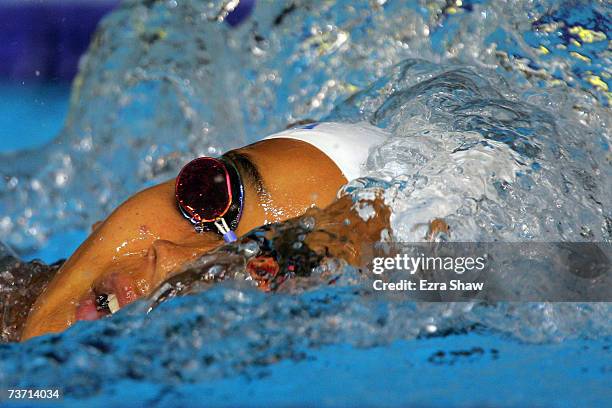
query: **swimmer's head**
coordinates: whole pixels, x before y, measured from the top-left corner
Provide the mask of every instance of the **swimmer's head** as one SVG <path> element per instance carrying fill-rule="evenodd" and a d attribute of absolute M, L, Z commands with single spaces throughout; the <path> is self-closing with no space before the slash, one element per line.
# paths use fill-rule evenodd
<path fill-rule="evenodd" d="M 184 264 L 223 243 L 221 236 L 215 231 L 196 232 L 192 223 L 179 211 L 175 196 L 175 181 L 171 180 L 136 194 L 120 206 L 104 221 L 95 225 L 90 236 L 67 261 L 32 308 L 21 339 L 64 330 L 78 320 L 92 320 L 104 316 L 111 309 L 115 309 L 148 294 Z M 228 153 L 222 157 L 237 169 L 244 187 L 244 199 L 241 217 L 234 231 L 239 236 L 260 225 L 277 222 L 303 214 L 311 206 L 325 207 L 334 200 L 339 187 L 347 181 L 338 167 L 322 152 L 310 144 L 302 141 L 283 138 L 263 141 Z"/>
<path fill-rule="evenodd" d="M 106 315 L 143 296 L 147 295 L 186 263 L 224 243 L 221 234 L 212 227 L 198 233 L 186 216 L 194 215 L 188 208 L 177 203 L 177 185 L 174 179 L 136 194 L 120 206 L 105 221 L 95 224 L 89 237 L 67 261 L 32 308 L 22 335 L 22 340 L 47 333 L 62 331 L 78 320 L 93 320 Z M 234 201 L 236 211 L 223 213 L 230 227 L 240 236 L 261 225 L 277 222 L 301 215 L 311 206 L 326 207 L 335 199 L 339 188 L 350 179 L 359 176 L 358 169 L 367 156 L 369 144 L 380 141 L 381 133 L 372 127 L 370 134 L 357 125 L 322 124 L 324 132 L 312 125 L 275 135 L 260 142 L 227 153 L 220 159 L 229 168 L 234 169 L 243 189 L 240 202 Z M 225 207 L 216 204 L 207 209 L 223 211 Z M 234 198 L 239 196 L 234 185 Z"/>

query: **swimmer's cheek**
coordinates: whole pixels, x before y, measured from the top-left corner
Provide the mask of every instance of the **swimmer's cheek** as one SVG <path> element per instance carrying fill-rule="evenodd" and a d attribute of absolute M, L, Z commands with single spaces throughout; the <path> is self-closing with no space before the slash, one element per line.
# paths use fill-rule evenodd
<path fill-rule="evenodd" d="M 71 326 L 76 322 L 76 305 L 68 304 L 66 306 L 53 310 L 42 315 L 38 314 L 35 319 L 28 319 L 20 340 L 24 341 L 34 337 L 41 336 L 46 334 L 62 332 Z M 30 311 L 31 316 L 34 310 Z"/>

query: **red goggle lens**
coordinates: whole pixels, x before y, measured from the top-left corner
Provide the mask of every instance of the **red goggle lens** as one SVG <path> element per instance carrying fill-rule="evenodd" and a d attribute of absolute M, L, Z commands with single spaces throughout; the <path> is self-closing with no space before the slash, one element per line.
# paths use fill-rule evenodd
<path fill-rule="evenodd" d="M 230 176 L 224 163 L 220 160 L 208 157 L 200 157 L 186 164 L 177 176 L 175 192 L 178 203 L 181 209 L 196 222 L 213 222 L 226 214 L 232 202 L 232 197 Z"/>

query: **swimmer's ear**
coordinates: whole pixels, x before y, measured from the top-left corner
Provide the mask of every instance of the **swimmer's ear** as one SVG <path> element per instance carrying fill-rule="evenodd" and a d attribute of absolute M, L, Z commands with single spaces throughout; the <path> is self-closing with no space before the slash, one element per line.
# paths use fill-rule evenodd
<path fill-rule="evenodd" d="M 98 221 L 94 223 L 91 226 L 91 231 L 92 233 L 96 231 L 95 230 L 104 222 L 102 221 Z"/>

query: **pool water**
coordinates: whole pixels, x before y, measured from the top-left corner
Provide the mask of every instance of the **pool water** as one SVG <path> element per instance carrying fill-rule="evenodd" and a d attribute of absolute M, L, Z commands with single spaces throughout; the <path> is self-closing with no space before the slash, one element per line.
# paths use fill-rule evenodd
<path fill-rule="evenodd" d="M 39 149 L 48 144 L 53 143 L 57 135 L 62 129 L 68 111 L 70 94 L 70 87 L 68 83 L 43 83 L 24 80 L 19 83 L 11 82 L 0 83 L 0 139 L 2 143 L 0 147 L 0 153 L 11 154 L 24 150 Z M 66 232 L 57 232 L 54 238 L 38 248 L 22 253 L 24 260 L 40 259 L 48 263 L 52 263 L 67 256 L 74 251 L 87 235 L 85 231 L 79 230 L 73 230 Z"/>
<path fill-rule="evenodd" d="M 177 380 L 164 384 L 158 381 L 142 380 L 132 373 L 132 378 L 110 378 L 103 384 L 101 393 L 91 383 L 98 378 L 85 377 L 77 384 L 71 382 L 68 389 L 74 394 L 89 397 L 86 404 L 93 407 L 115 406 L 130 401 L 132 406 L 150 406 L 171 407 L 179 405 L 224 406 L 407 406 L 540 406 L 571 407 L 576 405 L 598 407 L 607 406 L 609 399 L 610 342 L 573 340 L 558 344 L 533 345 L 519 343 L 497 335 L 472 333 L 420 340 L 399 340 L 387 345 L 362 348 L 345 343 L 313 348 L 305 348 L 295 357 L 253 368 L 241 375 L 219 375 L 203 381 L 189 382 Z M 83 406 L 79 399 L 65 399 L 62 406 Z M 67 372 L 73 376 L 83 375 L 89 371 L 87 367 Z"/>
<path fill-rule="evenodd" d="M 309 118 L 353 122 L 364 120 L 389 131 L 394 136 L 370 154 L 367 178 L 350 183 L 343 190 L 358 201 L 383 188 L 391 200 L 394 241 L 422 240 L 426 221 L 440 216 L 452 224 L 452 239 L 470 241 L 612 241 L 610 138 L 609 6 L 602 2 L 370 2 L 258 3 L 240 24 L 225 24 L 223 1 L 129 1 L 104 20 L 74 82 L 66 125 L 53 142 L 38 149 L 2 154 L 0 170 L 6 181 L 0 189 L 0 238 L 26 257 L 40 256 L 48 262 L 68 255 L 93 224 L 134 191 L 174 176 L 183 162 L 197 155 L 214 154 L 254 141 L 297 120 Z M 135 401 L 135 405 L 173 406 L 178 401 L 203 405 L 312 405 L 603 406 L 610 403 L 610 303 L 423 303 L 366 296 L 348 279 L 334 287 L 321 285 L 301 294 L 266 294 L 232 281 L 195 295 L 170 300 L 146 316 L 140 302 L 105 320 L 78 324 L 63 334 L 38 337 L 24 344 L 0 344 L 0 385 L 25 387 L 60 386 L 72 405 Z M 537 289 L 538 282 L 515 281 L 516 291 Z"/>
<path fill-rule="evenodd" d="M 25 81 L 19 84 L 13 83 L 0 83 L 0 141 L 2 139 L 1 152 L 14 152 L 18 150 L 39 148 L 52 141 L 61 130 L 68 110 L 69 88 L 66 84 L 32 84 Z"/>

